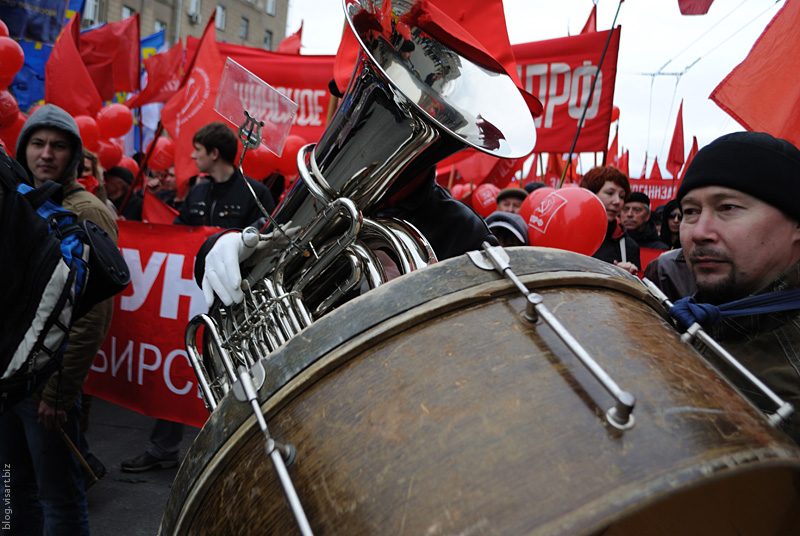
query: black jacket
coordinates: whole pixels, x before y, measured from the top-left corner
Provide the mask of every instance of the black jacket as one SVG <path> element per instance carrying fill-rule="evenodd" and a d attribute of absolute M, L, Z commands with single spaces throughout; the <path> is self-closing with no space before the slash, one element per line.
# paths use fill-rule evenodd
<path fill-rule="evenodd" d="M 654 223 L 650 221 L 647 221 L 641 230 L 636 230 L 626 229 L 627 235 L 635 241 L 640 248 L 646 248 L 662 250 L 666 250 L 671 249 L 667 244 L 660 240 L 660 235 Z"/>
<path fill-rule="evenodd" d="M 686 262 L 682 249 L 678 248 L 662 254 L 647 265 L 643 276 L 650 280 L 665 293 L 672 302 L 684 297 L 693 295 L 696 291 L 696 285 L 691 271 Z"/>
<path fill-rule="evenodd" d="M 236 169 L 230 179 L 221 183 L 210 181 L 197 184 L 191 188 L 174 223 L 179 225 L 202 226 L 212 226 L 224 228 L 235 228 L 240 229 L 252 224 L 264 216 L 255 201 L 240 172 Z M 268 189 L 262 184 L 248 177 L 246 179 L 252 187 L 263 207 L 270 213 L 275 209 L 275 203 Z"/>
<path fill-rule="evenodd" d="M 622 262 L 621 245 L 624 242 L 626 256 L 625 260 L 632 263 L 641 269 L 641 265 L 639 247 L 635 241 L 628 236 L 624 230 L 620 227 L 622 234 L 620 238 L 613 238 L 614 234 L 617 229 L 618 223 L 614 220 L 608 224 L 606 236 L 600 247 L 592 257 L 611 263 L 615 261 Z"/>

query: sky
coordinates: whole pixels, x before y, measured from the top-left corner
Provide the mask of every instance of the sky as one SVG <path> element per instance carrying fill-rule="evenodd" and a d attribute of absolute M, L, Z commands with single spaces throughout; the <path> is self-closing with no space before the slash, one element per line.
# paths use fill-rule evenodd
<path fill-rule="evenodd" d="M 685 155 L 690 151 L 693 136 L 697 137 L 700 148 L 726 133 L 745 129 L 708 98 L 712 91 L 746 56 L 767 25 L 783 5 L 785 0 L 715 0 L 707 14 L 700 16 L 684 16 L 679 13 L 678 0 L 627 0 L 621 4 L 616 0 L 597 0 L 599 31 L 610 29 L 619 6 L 616 26 L 622 26 L 614 104 L 620 108 L 619 144 L 630 151 L 629 169 L 632 177 L 639 177 L 647 154 L 647 176 L 657 155 L 662 176 L 669 177 L 665 164 L 681 100 L 683 107 Z M 593 6 L 593 0 L 503 0 L 511 44 L 532 42 L 578 34 L 584 26 Z M 341 0 L 290 0 L 287 35 L 296 31 L 303 21 L 302 54 L 335 54 L 341 35 L 344 18 Z M 582 172 L 594 164 L 594 155 L 582 155 Z"/>

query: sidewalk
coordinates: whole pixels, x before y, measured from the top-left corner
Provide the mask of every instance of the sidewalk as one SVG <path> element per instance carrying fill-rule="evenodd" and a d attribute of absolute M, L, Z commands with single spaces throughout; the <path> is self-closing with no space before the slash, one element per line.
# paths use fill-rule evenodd
<path fill-rule="evenodd" d="M 155 419 L 94 397 L 90 413 L 89 427 L 86 433 L 91 452 L 105 464 L 108 472 L 104 477 L 87 491 L 90 524 L 92 536 L 153 536 L 157 534 L 161 519 L 178 467 L 167 469 L 158 469 L 141 473 L 125 473 L 120 470 L 120 463 L 124 460 L 140 454 L 146 450 L 149 444 L 149 435 Z M 200 429 L 187 426 L 181 449 L 181 455 L 185 454 Z"/>

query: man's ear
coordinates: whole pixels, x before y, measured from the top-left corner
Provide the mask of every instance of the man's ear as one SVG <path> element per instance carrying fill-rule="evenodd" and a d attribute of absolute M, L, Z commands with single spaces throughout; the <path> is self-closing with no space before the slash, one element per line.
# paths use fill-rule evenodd
<path fill-rule="evenodd" d="M 214 161 L 218 160 L 220 157 L 220 153 L 218 148 L 213 148 L 208 154 Z"/>

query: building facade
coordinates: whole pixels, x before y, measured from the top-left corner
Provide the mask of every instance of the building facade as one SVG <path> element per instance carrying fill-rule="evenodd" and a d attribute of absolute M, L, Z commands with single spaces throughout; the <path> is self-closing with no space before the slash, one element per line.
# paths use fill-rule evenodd
<path fill-rule="evenodd" d="M 82 23 L 86 27 L 103 22 L 113 22 L 121 20 L 140 12 L 141 37 L 145 37 L 163 29 L 166 41 L 172 46 L 180 39 L 185 43 L 188 35 L 200 38 L 212 12 L 216 12 L 216 41 L 274 50 L 286 35 L 289 0 L 86 0 Z"/>

